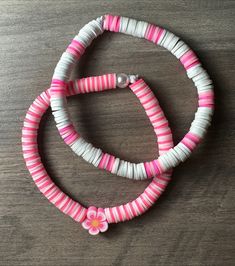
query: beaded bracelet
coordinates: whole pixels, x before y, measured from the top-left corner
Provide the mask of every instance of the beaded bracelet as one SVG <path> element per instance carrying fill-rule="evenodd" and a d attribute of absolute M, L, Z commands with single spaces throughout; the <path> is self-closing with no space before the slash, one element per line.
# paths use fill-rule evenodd
<path fill-rule="evenodd" d="M 185 43 L 172 33 L 160 27 L 141 21 L 119 16 L 105 15 L 90 22 L 81 29 L 61 57 L 55 69 L 50 90 L 51 98 L 50 100 L 53 113 L 60 135 L 77 155 L 87 154 L 83 158 L 97 167 L 104 169 L 120 176 L 137 179 L 146 179 L 160 174 L 176 166 L 187 159 L 203 137 L 207 129 L 210 124 L 214 106 L 214 95 L 212 82 L 206 72 L 202 67 L 196 55 Z M 73 69 L 78 60 L 85 50 L 96 37 L 103 33 L 104 30 L 123 33 L 146 39 L 167 49 L 180 60 L 184 67 L 189 78 L 193 80 L 198 92 L 198 108 L 189 131 L 175 147 L 170 148 L 172 143 L 166 141 L 163 149 L 168 152 L 160 153 L 159 158 L 152 161 L 136 164 L 130 163 L 103 152 L 85 141 L 76 131 L 70 119 L 66 103 L 66 85 Z M 146 111 L 154 127 L 164 127 L 168 122 L 159 115 L 160 109 L 154 105 L 154 99 L 150 94 L 146 101 Z M 148 96 L 144 87 L 140 87 L 136 92 L 139 97 Z M 88 79 L 84 89 L 85 91 L 92 87 L 98 86 Z M 119 76 L 121 86 L 129 81 L 127 76 Z M 163 139 L 168 136 L 166 131 Z M 103 80 L 104 85 L 108 80 Z"/>
<path fill-rule="evenodd" d="M 151 182 L 140 196 L 134 200 L 125 204 L 113 207 L 105 208 L 97 208 L 92 206 L 87 209 L 77 202 L 72 199 L 57 186 L 48 175 L 41 160 L 38 150 L 37 138 L 39 125 L 42 117 L 50 105 L 51 91 L 49 89 L 38 96 L 29 109 L 24 120 L 24 125 L 22 131 L 22 143 L 23 155 L 28 169 L 37 187 L 51 203 L 55 205 L 60 211 L 69 216 L 77 222 L 80 222 L 84 228 L 88 230 L 90 234 L 95 235 L 101 232 L 105 232 L 108 228 L 108 223 L 117 223 L 132 219 L 146 212 L 156 201 L 165 189 L 170 179 L 171 171 L 168 171 L 153 178 Z M 159 105 L 157 100 L 152 92 L 141 78 L 130 85 L 131 90 L 135 93 L 145 110 L 155 130 L 158 140 L 158 146 L 162 153 L 167 151 L 161 147 L 164 147 L 164 142 L 158 139 L 165 135 L 166 130 L 168 133 L 168 138 L 172 139 L 171 131 L 167 123 L 159 127 L 154 124 L 151 119 L 151 114 L 148 113 L 148 95 L 151 95 L 159 109 L 159 115 L 165 119 L 164 114 Z M 105 76 L 81 79 L 74 82 L 70 81 L 65 87 L 65 95 L 67 96 L 89 92 L 98 91 L 96 86 L 89 87 L 89 90 L 84 90 L 84 84 L 92 80 L 94 83 L 104 79 L 108 81 L 102 88 L 100 86 L 100 91 L 115 88 L 116 84 L 116 74 L 103 75 Z M 140 88 L 144 88 L 145 95 L 139 95 Z M 88 161 L 91 159 L 86 154 L 83 154 Z M 169 149 L 173 146 L 172 140 L 169 145 Z M 127 173 L 131 168 L 126 167 Z M 128 175 L 124 171 L 123 175 Z"/>

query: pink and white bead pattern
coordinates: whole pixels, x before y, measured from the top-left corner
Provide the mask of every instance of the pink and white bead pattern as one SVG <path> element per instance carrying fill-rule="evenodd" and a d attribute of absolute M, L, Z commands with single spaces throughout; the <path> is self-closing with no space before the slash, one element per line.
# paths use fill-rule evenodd
<path fill-rule="evenodd" d="M 89 231 L 89 233 L 94 235 L 100 232 L 105 232 L 108 228 L 108 223 L 116 223 L 122 221 L 130 220 L 137 216 L 142 214 L 148 210 L 156 201 L 165 189 L 170 179 L 171 171 L 169 171 L 154 177 L 151 182 L 141 195 L 134 200 L 123 205 L 107 208 L 97 208 L 92 206 L 87 209 L 78 202 L 74 201 L 55 184 L 47 173 L 41 161 L 39 153 L 37 140 L 39 124 L 43 115 L 49 107 L 52 92 L 49 88 L 39 96 L 35 100 L 28 110 L 24 121 L 24 125 L 22 131 L 22 143 L 23 155 L 28 169 L 34 181 L 38 188 L 50 202 L 56 206 L 60 211 L 69 216 L 77 222 L 82 223 L 82 226 Z M 130 87 L 142 104 L 154 128 L 158 141 L 159 153 L 163 154 L 173 146 L 171 130 L 156 98 L 144 81 L 141 79 L 133 83 Z M 99 91 L 103 91 L 109 89 L 114 89 L 116 86 L 116 74 L 109 74 L 98 77 L 86 78 L 65 84 L 65 95 L 68 96 L 83 93 Z M 129 175 L 132 170 L 128 164 L 124 168 L 123 175 Z M 149 112 L 149 102 L 158 110 L 156 114 Z M 154 173 L 156 165 L 151 163 L 147 168 L 150 173 Z M 73 135 L 68 133 L 64 140 L 69 143 L 73 140 Z M 91 162 L 85 150 L 81 155 Z M 98 155 L 91 160 L 97 160 Z M 86 84 L 93 84 L 88 88 Z M 165 121 L 158 124 L 158 120 Z M 57 119 L 60 119 L 59 112 Z M 85 148 L 89 151 L 89 146 Z M 135 167 L 133 171 L 137 171 Z M 57 93 L 55 90 L 53 93 Z"/>
<path fill-rule="evenodd" d="M 109 223 L 115 223 L 132 219 L 148 210 L 156 201 L 166 187 L 171 177 L 171 168 L 186 160 L 201 140 L 210 124 L 214 106 L 214 96 L 212 82 L 193 51 L 181 40 L 171 32 L 157 26 L 125 17 L 106 15 L 87 23 L 73 40 L 61 57 L 55 69 L 50 88 L 38 96 L 27 112 L 22 133 L 22 145 L 24 158 L 28 169 L 36 185 L 49 201 L 55 205 L 58 209 L 78 222 L 93 235 L 107 231 Z M 74 82 L 69 80 L 73 68 L 85 50 L 96 37 L 102 34 L 104 30 L 123 33 L 146 39 L 167 49 L 181 61 L 189 78 L 193 80 L 198 92 L 198 109 L 189 131 L 179 143 L 174 147 L 170 128 L 156 98 L 144 81 L 134 76 L 126 76 L 127 80 L 120 84 L 117 80 L 123 77 L 112 74 L 81 79 Z M 135 164 L 125 161 L 103 152 L 84 140 L 76 131 L 69 117 L 66 101 L 66 97 L 80 93 L 96 92 L 125 86 L 131 83 L 130 88 L 138 98 L 151 122 L 158 140 L 159 158 L 149 162 Z M 47 173 L 42 163 L 38 150 L 37 137 L 39 124 L 43 115 L 51 104 L 57 127 L 65 143 L 70 146 L 73 151 L 95 166 L 121 176 L 139 180 L 154 177 L 143 193 L 134 200 L 119 206 L 104 208 L 97 208 L 91 205 L 88 209 L 72 199 L 57 187 Z"/>
<path fill-rule="evenodd" d="M 185 43 L 172 33 L 160 27 L 141 21 L 119 16 L 105 15 L 90 22 L 81 29 L 79 33 L 73 40 L 59 61 L 55 69 L 50 89 L 51 93 L 51 105 L 54 117 L 60 134 L 65 141 L 77 155 L 86 154 L 83 158 L 97 167 L 104 169 L 120 176 L 138 180 L 149 178 L 163 173 L 187 159 L 206 133 L 207 129 L 211 122 L 214 106 L 214 95 L 212 82 L 206 72 L 202 67 L 196 55 Z M 66 101 L 66 86 L 73 68 L 85 50 L 96 37 L 103 33 L 104 30 L 123 33 L 146 39 L 165 48 L 178 58 L 184 67 L 189 78 L 193 80 L 198 92 L 198 108 L 189 131 L 179 143 L 174 147 L 169 148 L 171 144 L 167 137 L 167 133 L 163 132 L 162 138 L 164 142 L 164 149 L 169 151 L 160 154 L 159 158 L 152 161 L 136 164 L 125 161 L 103 152 L 84 140 L 76 131 L 69 117 Z M 166 121 L 159 116 L 159 108 L 154 105 L 154 99 L 148 98 L 146 113 L 151 117 L 154 127 L 164 127 Z M 93 84 L 88 83 L 86 89 Z M 141 88 L 137 95 L 141 94 L 142 90 Z"/>

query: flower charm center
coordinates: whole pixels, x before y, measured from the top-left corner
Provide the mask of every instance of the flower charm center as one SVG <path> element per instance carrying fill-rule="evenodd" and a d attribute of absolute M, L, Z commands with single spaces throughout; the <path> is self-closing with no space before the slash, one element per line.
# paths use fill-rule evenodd
<path fill-rule="evenodd" d="M 98 221 L 100 220 L 95 219 L 91 222 L 92 226 L 97 227 L 99 227 L 100 222 Z"/>

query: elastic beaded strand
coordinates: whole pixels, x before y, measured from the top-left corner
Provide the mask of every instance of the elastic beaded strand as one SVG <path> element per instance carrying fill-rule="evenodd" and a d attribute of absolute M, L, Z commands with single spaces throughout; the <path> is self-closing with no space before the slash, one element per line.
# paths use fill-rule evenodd
<path fill-rule="evenodd" d="M 94 165 L 118 175 L 138 180 L 146 179 L 164 172 L 184 161 L 188 158 L 205 134 L 210 124 L 214 106 L 214 95 L 212 82 L 206 72 L 202 67 L 195 53 L 178 37 L 172 33 L 160 27 L 141 21 L 119 16 L 106 15 L 89 23 L 81 29 L 79 33 L 68 47 L 66 51 L 57 65 L 53 76 L 51 88 L 51 105 L 58 129 L 62 126 L 65 128 L 64 134 L 60 133 L 65 142 L 79 155 L 85 152 L 86 147 L 91 147 L 84 159 L 94 164 Z M 98 35 L 102 34 L 104 30 L 119 32 L 146 39 L 167 49 L 180 60 L 186 71 L 189 78 L 193 80 L 198 92 L 198 109 L 189 131 L 177 145 L 162 155 L 162 150 L 167 151 L 169 143 L 165 142 L 161 149 L 159 158 L 150 162 L 146 162 L 138 164 L 129 163 L 118 158 L 113 158 L 111 163 L 107 161 L 112 155 L 104 153 L 95 160 L 95 164 L 90 158 L 94 157 L 93 153 L 97 153 L 97 149 L 89 144 L 83 139 L 80 141 L 81 136 L 75 131 L 68 114 L 65 98 L 65 84 L 75 64 L 86 48 Z M 158 132 L 162 134 L 161 139 L 166 142 L 168 135 L 167 122 L 162 119 L 157 103 L 152 102 L 151 95 L 147 95 L 144 88 L 139 88 L 136 92 L 137 97 L 143 98 L 146 112 L 151 118 L 151 122 L 154 121 L 153 126 L 158 128 Z M 83 94 L 89 89 L 90 83 L 83 90 Z M 188 133 L 193 137 L 188 141 Z M 149 165 L 154 165 L 149 171 Z M 129 171 L 126 171 L 127 164 Z M 62 136 L 66 134 L 66 139 Z M 66 132 L 67 128 L 70 133 Z M 76 145 L 76 149 L 72 148 Z"/>
<path fill-rule="evenodd" d="M 38 150 L 37 139 L 38 130 L 41 119 L 43 115 L 46 111 L 50 104 L 51 90 L 48 89 L 39 96 L 36 99 L 30 107 L 26 115 L 22 132 L 22 143 L 23 155 L 28 169 L 37 187 L 51 203 L 55 205 L 60 211 L 69 216 L 77 222 L 82 223 L 83 227 L 88 230 L 92 234 L 96 234 L 100 231 L 102 232 L 108 229 L 108 225 L 105 223 L 115 223 L 132 219 L 137 216 L 142 214 L 148 210 L 153 205 L 164 190 L 169 181 L 170 181 L 171 171 L 160 175 L 158 177 L 154 177 L 152 181 L 138 198 L 123 205 L 104 209 L 92 207 L 86 208 L 79 203 L 73 200 L 56 186 L 47 173 L 41 161 Z M 84 93 L 80 87 L 75 87 L 74 84 L 86 84 L 90 80 L 99 80 L 101 77 L 94 77 L 92 78 L 87 78 L 66 84 L 64 84 L 66 97 L 67 96 Z M 100 225 L 99 230 L 92 230 L 88 225 L 94 215 L 98 217 L 103 215 L 102 222 L 100 219 Z M 130 86 L 131 90 L 134 92 L 143 87 L 150 94 L 150 90 L 143 80 L 139 80 Z M 112 82 L 107 83 L 105 87 L 101 90 L 113 89 L 116 84 L 115 82 L 116 76 L 115 74 L 103 75 L 109 77 Z M 168 128 L 170 141 L 169 144 L 170 149 L 173 145 L 171 132 Z M 96 88 L 90 87 L 88 92 L 95 92 Z M 164 114 L 159 106 L 161 112 L 164 120 Z M 158 129 L 156 125 L 156 136 L 158 133 Z M 151 173 L 152 166 L 148 166 Z M 161 149 L 161 143 L 159 143 L 159 149 Z M 108 157 L 114 161 L 114 157 Z M 155 99 L 156 105 L 159 102 Z M 144 103 L 140 101 L 144 108 Z M 62 127 L 61 131 L 64 132 Z M 70 136 L 69 133 L 66 137 Z"/>

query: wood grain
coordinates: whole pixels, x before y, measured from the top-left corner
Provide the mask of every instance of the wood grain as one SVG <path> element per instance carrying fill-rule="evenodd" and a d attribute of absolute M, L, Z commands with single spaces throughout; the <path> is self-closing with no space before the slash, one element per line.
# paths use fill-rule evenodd
<path fill-rule="evenodd" d="M 0 63 L 0 152 L 0 265 L 42 265 L 47 266 L 82 265 L 196 265 L 235 265 L 234 203 L 235 199 L 235 151 L 235 119 L 234 24 L 235 2 L 226 0 L 184 1 L 169 0 L 149 1 L 29 1 L 0 1 Z M 175 169 L 172 181 L 165 193 L 149 212 L 133 221 L 111 226 L 107 233 L 98 237 L 92 237 L 77 224 L 63 215 L 46 200 L 38 191 L 25 167 L 22 156 L 20 139 L 23 118 L 28 107 L 38 94 L 48 86 L 56 63 L 68 43 L 84 24 L 105 13 L 118 14 L 144 20 L 164 26 L 181 37 L 195 50 L 214 81 L 216 94 L 216 110 L 212 125 L 204 141 L 189 160 Z M 80 77 L 115 72 L 138 73 L 144 77 L 155 93 L 168 117 L 174 133 L 175 142 L 179 141 L 190 125 L 196 108 L 196 92 L 179 62 L 166 51 L 146 41 L 118 34 L 106 33 L 93 43 L 75 70 L 74 77 Z M 157 152 L 153 131 L 138 101 L 130 91 L 125 90 L 72 97 L 68 102 L 74 123 L 86 139 L 104 150 L 128 160 L 137 162 L 154 158 Z M 58 136 L 50 111 L 44 117 L 40 130 L 40 150 L 47 169 L 55 182 L 75 199 L 85 204 L 96 204 L 100 206 L 114 205 L 132 199 L 144 189 L 148 182 L 133 182 L 96 169 L 74 155 Z"/>

